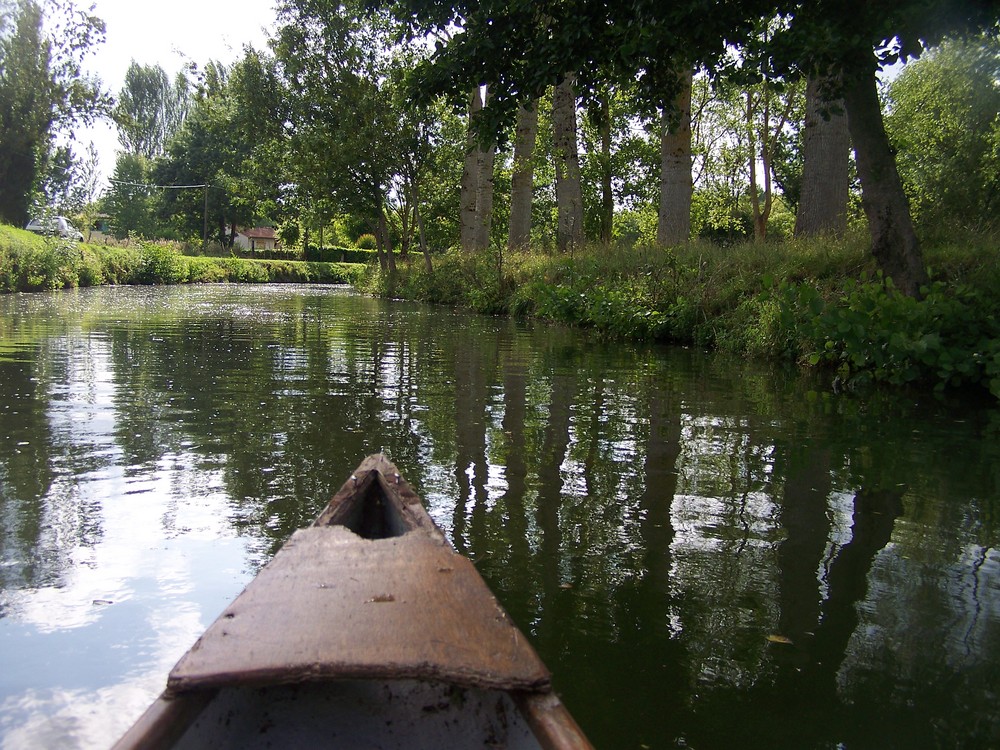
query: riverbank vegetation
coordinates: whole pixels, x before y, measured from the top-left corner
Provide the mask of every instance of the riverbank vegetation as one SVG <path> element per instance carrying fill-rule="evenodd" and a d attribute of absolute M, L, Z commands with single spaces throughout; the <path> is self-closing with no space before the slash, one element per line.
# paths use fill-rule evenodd
<path fill-rule="evenodd" d="M 38 291 L 112 284 L 163 284 L 229 282 L 258 283 L 278 282 L 353 283 L 362 275 L 365 266 L 355 263 L 339 263 L 198 256 L 184 255 L 169 243 L 146 242 L 131 246 L 93 245 L 37 236 L 22 230 L 0 225 L 0 292 Z"/>
<path fill-rule="evenodd" d="M 828 370 L 836 387 L 850 388 L 872 381 L 891 384 L 928 383 L 938 387 L 980 385 L 1000 398 L 1000 268 L 996 241 L 970 236 L 926 248 L 931 278 L 919 299 L 902 294 L 879 270 L 867 250 L 865 237 L 854 235 L 842 239 L 817 238 L 770 244 L 748 243 L 730 248 L 703 241 L 673 248 L 639 247 L 627 249 L 593 245 L 570 254 L 550 253 L 466 254 L 457 251 L 437 259 L 432 271 L 420 263 L 399 266 L 393 275 L 371 265 L 361 287 L 370 293 L 466 307 L 488 314 L 509 314 L 586 327 L 605 337 L 698 346 Z"/>

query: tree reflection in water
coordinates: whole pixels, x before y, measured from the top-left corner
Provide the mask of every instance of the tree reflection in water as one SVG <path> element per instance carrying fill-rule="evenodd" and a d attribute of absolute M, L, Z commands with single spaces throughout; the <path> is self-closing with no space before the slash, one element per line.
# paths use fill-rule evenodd
<path fill-rule="evenodd" d="M 207 287 L 151 290 L 109 289 L 0 300 L 0 644 L 23 676 L 41 656 L 26 645 L 32 628 L 64 634 L 67 654 L 79 643 L 123 657 L 119 670 L 0 679 L 0 727 L 24 733 L 26 684 L 51 690 L 75 680 L 105 694 L 98 719 L 125 722 L 145 695 L 115 707 L 129 689 L 156 690 L 155 674 L 185 647 L 175 628 L 154 647 L 128 645 L 153 622 L 149 601 L 170 602 L 194 634 L 295 529 L 306 524 L 365 453 L 385 448 L 429 503 L 431 514 L 478 567 L 553 670 L 564 698 L 599 747 L 785 747 L 965 745 L 1000 743 L 996 696 L 1000 634 L 996 505 L 1000 460 L 989 409 L 879 393 L 835 397 L 797 376 L 691 351 L 604 345 L 575 332 L 362 298 L 338 289 Z M 129 554 L 150 567 L 182 571 L 186 560 L 215 560 L 171 579 L 122 574 L 116 606 L 95 610 L 80 580 L 119 574 Z M 27 618 L 57 590 L 88 616 L 64 625 Z M 79 721 L 63 738 L 69 745 L 85 736 Z M 35 713 L 59 710 L 34 693 Z"/>

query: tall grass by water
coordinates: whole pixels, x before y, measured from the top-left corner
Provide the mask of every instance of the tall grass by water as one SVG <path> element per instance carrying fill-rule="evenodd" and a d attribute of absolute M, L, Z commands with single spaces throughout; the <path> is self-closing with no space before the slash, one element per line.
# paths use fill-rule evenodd
<path fill-rule="evenodd" d="M 920 381 L 941 387 L 977 384 L 1000 398 L 1000 264 L 997 238 L 977 236 L 957 238 L 924 248 L 932 279 L 920 301 L 903 296 L 880 274 L 868 250 L 868 237 L 858 235 L 840 239 L 830 238 L 722 246 L 701 242 L 673 248 L 591 246 L 565 254 L 489 252 L 477 255 L 453 251 L 436 259 L 431 273 L 421 263 L 401 264 L 395 277 L 371 267 L 361 286 L 371 293 L 466 307 L 488 314 L 512 314 L 590 328 L 603 337 L 699 346 L 830 369 L 839 385 L 849 387 L 872 381 L 901 385 Z"/>
<path fill-rule="evenodd" d="M 305 283 L 353 283 L 362 275 L 363 265 L 348 263 L 309 262 L 285 260 L 261 260 L 231 257 L 197 257 L 184 255 L 168 244 L 149 242 L 127 247 L 106 246 L 72 242 L 52 237 L 41 237 L 19 229 L 0 225 L 0 292 L 39 291 L 110 284 L 164 284 L 230 282 L 253 283 L 282 282 Z"/>

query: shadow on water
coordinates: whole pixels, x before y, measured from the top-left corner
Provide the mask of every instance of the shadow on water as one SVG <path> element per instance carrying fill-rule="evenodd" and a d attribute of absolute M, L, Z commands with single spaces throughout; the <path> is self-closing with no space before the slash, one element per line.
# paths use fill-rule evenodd
<path fill-rule="evenodd" d="M 0 298 L 0 649 L 16 661 L 0 683 L 0 732 L 11 746 L 30 745 L 38 726 L 55 717 L 63 743 L 86 745 L 100 719 L 118 731 L 159 687 L 165 669 L 295 528 L 306 525 L 363 455 L 384 448 L 412 481 L 458 549 L 470 556 L 556 675 L 556 686 L 598 747 L 961 747 L 1000 743 L 1000 555 L 998 551 L 999 420 L 993 405 L 880 392 L 836 397 L 801 376 L 690 351 L 604 345 L 575 332 L 364 298 L 336 288 L 225 287 L 105 290 Z M 68 714 L 62 696 L 73 688 L 102 694 L 101 706 Z M 74 655 L 83 645 L 118 657 L 100 673 Z M 59 668 L 37 669 L 53 643 L 64 659 Z"/>

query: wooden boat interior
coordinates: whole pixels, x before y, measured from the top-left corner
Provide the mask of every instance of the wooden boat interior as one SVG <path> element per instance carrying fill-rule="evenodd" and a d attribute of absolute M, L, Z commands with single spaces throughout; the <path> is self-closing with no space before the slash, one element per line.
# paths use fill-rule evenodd
<path fill-rule="evenodd" d="M 551 689 L 550 673 L 481 579 L 471 562 L 453 549 L 427 513 L 421 501 L 384 455 L 368 457 L 342 486 L 311 527 L 298 530 L 170 671 L 165 692 L 116 748 L 198 747 L 434 747 L 589 748 L 589 744 Z"/>

